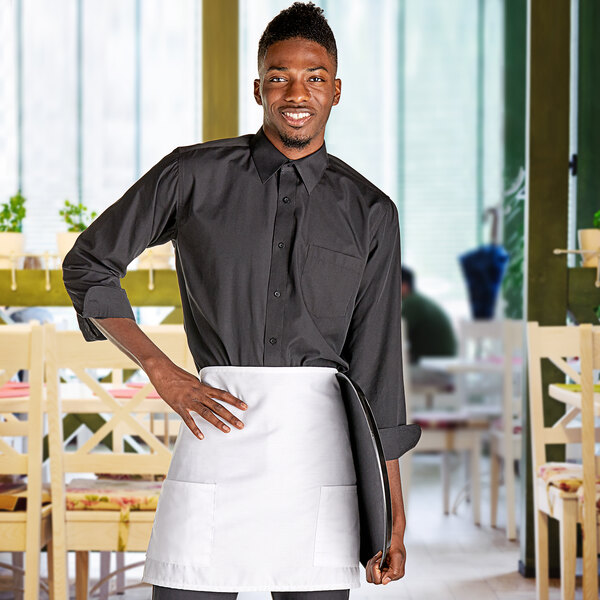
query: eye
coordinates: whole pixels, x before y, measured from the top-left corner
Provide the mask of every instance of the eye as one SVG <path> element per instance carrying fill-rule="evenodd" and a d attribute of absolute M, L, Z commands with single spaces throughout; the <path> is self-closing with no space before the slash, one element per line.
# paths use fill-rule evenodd
<path fill-rule="evenodd" d="M 268 79 L 271 82 L 278 82 L 285 81 L 285 78 L 280 76 L 274 76 Z"/>
<path fill-rule="evenodd" d="M 325 79 L 319 76 L 313 76 L 308 79 L 311 81 L 317 81 L 324 82 L 325 80 Z"/>

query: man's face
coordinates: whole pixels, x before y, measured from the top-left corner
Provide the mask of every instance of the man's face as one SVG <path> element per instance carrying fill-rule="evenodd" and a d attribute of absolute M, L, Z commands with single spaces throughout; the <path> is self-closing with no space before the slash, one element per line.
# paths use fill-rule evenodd
<path fill-rule="evenodd" d="M 296 159 L 314 152 L 323 144 L 326 125 L 332 106 L 338 104 L 341 91 L 341 80 L 335 78 L 335 63 L 325 48 L 319 43 L 302 38 L 294 38 L 271 44 L 259 69 L 259 78 L 254 83 L 254 93 L 257 103 L 263 106 L 263 128 L 270 141 L 288 158 Z"/>

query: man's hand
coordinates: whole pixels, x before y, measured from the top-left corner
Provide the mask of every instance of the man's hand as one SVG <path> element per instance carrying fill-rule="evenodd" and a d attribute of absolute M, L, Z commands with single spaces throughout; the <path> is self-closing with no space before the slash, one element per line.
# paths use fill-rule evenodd
<path fill-rule="evenodd" d="M 204 437 L 189 412 L 195 412 L 223 432 L 229 432 L 230 428 L 217 417 L 218 416 L 241 430 L 244 424 L 213 397 L 246 411 L 247 405 L 227 391 L 212 387 L 200 382 L 197 377 L 174 364 L 152 341 L 139 327 L 133 318 L 114 318 L 90 318 L 96 327 L 113 343 L 144 370 L 158 393 L 169 406 L 179 414 L 193 434 L 200 439 Z"/>
<path fill-rule="evenodd" d="M 197 438 L 201 440 L 204 436 L 191 415 L 191 411 L 195 412 L 217 428 L 226 433 L 230 431 L 230 427 L 218 418 L 219 417 L 241 430 L 245 425 L 222 404 L 214 399 L 215 398 L 243 410 L 247 410 L 247 405 L 227 391 L 212 387 L 199 381 L 197 377 L 174 364 L 170 361 L 161 360 L 158 364 L 154 364 L 152 368 L 148 368 L 147 373 L 157 392 L 169 406 L 180 415 L 188 427 Z"/>
<path fill-rule="evenodd" d="M 397 580 L 403 577 L 405 573 L 406 550 L 401 536 L 392 535 L 391 546 L 383 567 L 380 570 L 379 565 L 381 557 L 382 551 L 380 551 L 368 561 L 366 568 L 366 576 L 367 582 L 377 584 L 386 584 L 393 580 Z"/>

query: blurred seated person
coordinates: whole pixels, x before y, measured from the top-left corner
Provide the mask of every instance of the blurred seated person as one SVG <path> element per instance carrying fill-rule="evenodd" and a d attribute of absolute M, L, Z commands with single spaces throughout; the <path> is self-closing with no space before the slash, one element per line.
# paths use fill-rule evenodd
<path fill-rule="evenodd" d="M 438 387 L 450 392 L 454 387 L 452 375 L 436 370 L 423 368 L 417 364 L 422 357 L 452 357 L 457 355 L 457 342 L 451 322 L 448 316 L 441 306 L 430 298 L 418 292 L 415 286 L 415 276 L 412 270 L 402 266 L 402 303 L 401 314 L 407 328 L 406 337 L 409 343 L 408 354 L 410 362 L 410 376 L 413 387 L 417 388 L 425 386 Z"/>

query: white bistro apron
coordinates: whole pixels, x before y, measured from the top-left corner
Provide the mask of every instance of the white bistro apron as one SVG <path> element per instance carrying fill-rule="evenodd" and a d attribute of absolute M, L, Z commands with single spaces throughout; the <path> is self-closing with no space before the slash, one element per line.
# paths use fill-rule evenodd
<path fill-rule="evenodd" d="M 244 411 L 225 403 L 227 408 L 244 422 L 244 428 L 224 433 L 197 415 L 193 415 L 205 438 L 199 441 L 182 421 L 168 474 L 163 484 L 145 562 L 143 582 L 179 589 L 210 591 L 305 591 L 359 588 L 359 519 L 356 479 L 343 400 L 334 367 L 208 366 L 200 370 L 200 380 L 210 386 L 228 391 L 249 405 Z"/>

